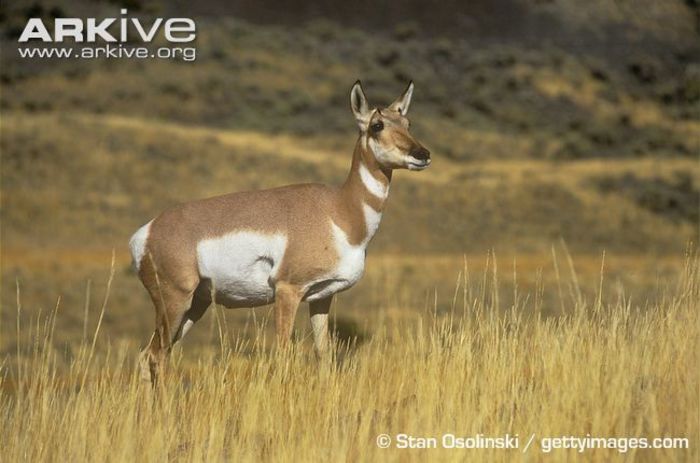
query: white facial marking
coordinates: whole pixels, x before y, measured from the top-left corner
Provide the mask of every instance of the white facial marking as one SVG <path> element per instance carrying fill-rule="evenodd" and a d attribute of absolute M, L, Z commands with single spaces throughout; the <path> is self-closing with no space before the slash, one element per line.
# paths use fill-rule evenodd
<path fill-rule="evenodd" d="M 427 159 L 427 161 L 419 160 L 411 156 L 406 156 L 408 169 L 411 170 L 417 171 L 426 169 L 431 163 L 431 159 Z"/>
<path fill-rule="evenodd" d="M 230 307 L 244 307 L 272 302 L 274 298 L 274 283 L 287 246 L 287 237 L 283 234 L 266 234 L 249 231 L 239 231 L 216 238 L 200 241 L 197 246 L 197 255 L 200 277 L 211 279 L 219 302 Z"/>
<path fill-rule="evenodd" d="M 368 145 L 371 150 L 374 154 L 377 159 L 379 159 L 385 152 L 385 151 L 377 141 L 368 137 Z"/>
<path fill-rule="evenodd" d="M 360 177 L 363 183 L 369 192 L 373 195 L 381 199 L 385 199 L 387 197 L 389 190 L 389 186 L 383 183 L 372 175 L 364 164 L 360 163 L 359 171 Z"/>
<path fill-rule="evenodd" d="M 133 263 L 137 271 L 140 269 L 141 262 L 145 253 L 146 243 L 149 233 L 152 221 L 149 222 L 137 230 L 131 238 L 129 244 L 133 260 Z"/>
<path fill-rule="evenodd" d="M 374 154 L 375 158 L 383 165 L 397 165 L 402 157 L 403 156 L 398 149 L 394 148 L 390 150 L 385 149 L 375 140 L 370 138 L 368 143 L 371 150 Z"/>

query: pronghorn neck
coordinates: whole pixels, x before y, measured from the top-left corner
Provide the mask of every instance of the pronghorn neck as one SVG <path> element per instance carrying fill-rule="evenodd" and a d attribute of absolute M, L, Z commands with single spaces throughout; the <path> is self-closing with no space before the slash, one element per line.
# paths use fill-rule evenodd
<path fill-rule="evenodd" d="M 357 198 L 364 200 L 369 195 L 377 200 L 373 205 L 380 206 L 386 201 L 388 194 L 392 175 L 392 171 L 381 166 L 369 149 L 367 141 L 367 135 L 362 135 L 358 140 L 355 147 L 350 171 L 343 187 L 347 191 L 352 191 L 355 195 L 359 194 L 361 197 Z"/>
<path fill-rule="evenodd" d="M 383 168 L 377 161 L 368 146 L 366 135 L 361 135 L 356 144 L 350 171 L 345 182 L 341 188 L 342 198 L 345 208 L 349 214 L 348 226 L 351 230 L 347 230 L 350 242 L 354 244 L 367 244 L 377 230 L 383 209 L 388 196 L 392 173 L 390 169 Z"/>

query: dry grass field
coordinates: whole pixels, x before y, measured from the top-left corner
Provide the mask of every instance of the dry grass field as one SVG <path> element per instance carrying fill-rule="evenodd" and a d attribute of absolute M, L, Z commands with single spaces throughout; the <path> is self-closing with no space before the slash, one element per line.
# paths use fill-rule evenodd
<path fill-rule="evenodd" d="M 57 320 L 74 307 L 58 306 L 33 320 L 25 343 L 17 341 L 17 364 L 0 376 L 0 406 L 2 457 L 3 461 L 233 461 L 423 461 L 427 458 L 442 461 L 561 461 L 582 457 L 589 461 L 697 461 L 698 453 L 698 363 L 700 281 L 697 255 L 689 255 L 679 280 L 661 297 L 640 306 L 624 295 L 609 300 L 603 296 L 604 272 L 597 296 L 588 300 L 574 283 L 570 294 L 559 294 L 566 314 L 554 318 L 542 316 L 542 295 L 553 288 L 539 288 L 530 298 L 513 286 L 513 304 L 499 302 L 499 271 L 491 263 L 480 281 L 473 281 L 467 267 L 456 277 L 453 303 L 442 313 L 429 301 L 427 311 L 414 319 L 396 318 L 380 303 L 371 321 L 378 324 L 371 338 L 339 342 L 332 364 L 320 364 L 311 354 L 305 333 L 289 352 L 269 351 L 265 342 L 266 316 L 251 321 L 254 336 L 240 336 L 217 316 L 219 346 L 184 355 L 178 350 L 160 387 L 154 390 L 139 382 L 133 371 L 134 345 L 107 342 L 99 331 L 105 308 L 110 306 L 106 292 L 95 331 L 74 346 L 69 365 L 61 366 L 65 354 L 53 346 Z M 381 434 L 441 438 L 445 435 L 498 437 L 508 434 L 518 437 L 514 449 L 423 449 L 381 448 L 375 443 Z M 618 448 L 575 450 L 550 449 L 547 439 L 556 436 L 666 438 L 688 438 L 690 449 L 631 449 L 617 443 Z M 3 326 L 1 333 L 22 329 L 18 320 L 16 327 Z M 97 355 L 95 345 L 107 343 Z"/>

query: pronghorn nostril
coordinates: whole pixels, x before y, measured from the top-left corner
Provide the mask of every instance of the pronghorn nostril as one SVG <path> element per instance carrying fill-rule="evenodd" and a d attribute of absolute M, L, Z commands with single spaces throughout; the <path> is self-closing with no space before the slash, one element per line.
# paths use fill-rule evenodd
<path fill-rule="evenodd" d="M 422 147 L 411 151 L 410 155 L 416 159 L 421 160 L 428 160 L 430 157 L 430 152 L 425 148 Z"/>

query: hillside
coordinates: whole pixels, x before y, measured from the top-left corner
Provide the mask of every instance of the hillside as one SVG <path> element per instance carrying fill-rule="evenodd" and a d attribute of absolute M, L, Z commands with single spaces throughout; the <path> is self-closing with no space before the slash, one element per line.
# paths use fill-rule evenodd
<path fill-rule="evenodd" d="M 265 188 L 293 182 L 341 182 L 347 172 L 356 131 L 348 105 L 349 86 L 360 77 L 372 103 L 389 103 L 412 78 L 417 86 L 411 111 L 412 131 L 433 153 L 433 166 L 425 172 L 396 174 L 387 212 L 370 252 L 377 260 L 365 283 L 344 297 L 346 306 L 363 307 L 378 294 L 406 290 L 396 299 L 425 306 L 426 291 L 440 287 L 439 304 L 448 303 L 453 276 L 460 268 L 463 254 L 482 259 L 491 248 L 511 262 L 516 258 L 535 275 L 543 267 L 546 280 L 554 281 L 551 257 L 552 245 L 564 242 L 583 265 L 588 289 L 596 287 L 601 255 L 605 249 L 613 276 L 644 296 L 660 289 L 658 280 L 676 275 L 689 242 L 697 239 L 700 181 L 697 157 L 700 147 L 700 57 L 696 6 L 691 2 L 668 2 L 667 8 L 632 8 L 627 2 L 594 2 L 584 10 L 569 2 L 474 2 L 464 11 L 447 1 L 423 27 L 389 7 L 366 25 L 342 9 L 330 14 L 323 1 L 265 16 L 254 2 L 238 2 L 234 12 L 222 2 L 199 2 L 195 8 L 180 2 L 133 2 L 140 15 L 185 14 L 197 17 L 197 61 L 141 60 L 57 61 L 21 60 L 16 51 L 17 27 L 31 16 L 114 14 L 116 6 L 108 2 L 20 2 L 1 6 L 0 131 L 2 198 L 2 306 L 15 307 L 15 278 L 25 287 L 26 306 L 49 307 L 60 294 L 71 304 L 81 304 L 87 279 L 102 281 L 112 248 L 116 250 L 120 270 L 114 297 L 123 316 L 105 320 L 109 329 L 124 333 L 144 329 L 146 299 L 128 269 L 127 239 L 136 228 L 173 203 L 239 190 Z M 418 17 L 419 2 L 410 2 L 408 17 Z M 297 15 L 313 7 L 302 22 Z M 449 16 L 450 4 L 460 13 Z M 525 285 L 537 286 L 534 275 Z"/>
<path fill-rule="evenodd" d="M 228 131 L 131 118 L 82 114 L 38 115 L 7 113 L 4 120 L 3 154 L 4 234 L 6 244 L 30 246 L 74 246 L 123 247 L 134 229 L 171 204 L 193 198 L 299 182 L 320 181 L 339 184 L 343 180 L 349 166 L 353 136 L 346 136 L 347 149 L 319 148 L 304 136 L 268 135 L 247 131 Z M 470 252 L 496 247 L 526 251 L 547 249 L 552 242 L 564 237 L 576 251 L 597 251 L 603 247 L 623 251 L 682 251 L 697 221 L 697 209 L 690 206 L 697 191 L 690 174 L 697 166 L 692 159 L 597 160 L 562 162 L 535 160 L 513 160 L 461 163 L 440 158 L 438 151 L 432 169 L 419 173 L 400 172 L 394 182 L 388 212 L 373 248 L 391 252 Z"/>

